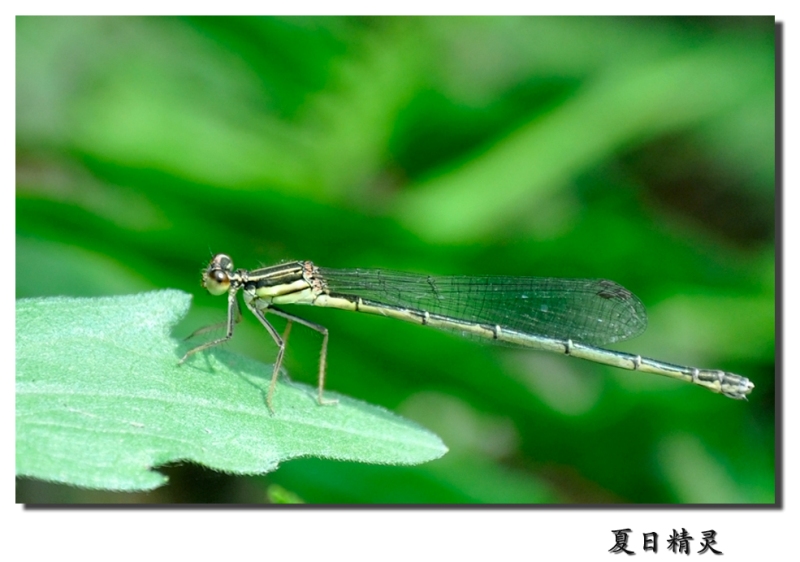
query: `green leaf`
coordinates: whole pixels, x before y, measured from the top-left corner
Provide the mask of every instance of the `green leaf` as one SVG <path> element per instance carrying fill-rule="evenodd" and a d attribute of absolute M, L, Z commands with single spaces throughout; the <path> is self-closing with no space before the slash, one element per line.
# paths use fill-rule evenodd
<path fill-rule="evenodd" d="M 257 474 L 275 470 L 280 462 L 303 455 L 381 464 L 416 464 L 438 458 L 448 450 L 439 438 L 426 430 L 383 409 L 330 393 L 325 396 L 340 399 L 337 406 L 322 407 L 316 403 L 316 389 L 280 379 L 274 399 L 275 413 L 271 414 L 264 403 L 272 367 L 218 349 L 198 354 L 179 367 L 178 361 L 187 346 L 170 337 L 170 329 L 188 312 L 191 296 L 175 289 L 121 297 L 24 299 L 17 301 L 16 457 L 17 475 L 93 488 L 130 491 L 152 489 L 167 482 L 165 476 L 152 469 L 161 464 L 183 460 L 197 462 L 220 471 L 241 474 Z"/>

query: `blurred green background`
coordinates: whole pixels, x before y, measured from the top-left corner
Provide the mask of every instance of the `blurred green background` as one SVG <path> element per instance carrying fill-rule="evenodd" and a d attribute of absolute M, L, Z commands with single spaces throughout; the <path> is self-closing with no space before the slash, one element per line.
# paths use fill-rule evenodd
<path fill-rule="evenodd" d="M 23 17 L 17 18 L 16 297 L 113 295 L 173 287 L 194 293 L 196 304 L 176 336 L 225 318 L 225 303 L 204 293 L 198 280 L 212 252 L 230 253 L 239 268 L 305 258 L 327 267 L 378 267 L 436 274 L 504 274 L 614 279 L 636 293 L 649 309 L 649 328 L 641 337 L 614 347 L 667 361 L 741 373 L 757 385 L 748 402 L 737 402 L 687 384 L 552 355 L 489 345 L 386 319 L 308 307 L 289 310 L 330 328 L 328 389 L 386 407 L 437 432 L 451 449 L 443 459 L 416 467 L 371 466 L 316 459 L 292 460 L 265 477 L 232 477 L 187 464 L 164 467 L 171 484 L 144 495 L 89 491 L 29 480 L 17 481 L 17 502 L 261 502 L 295 498 L 308 502 L 365 503 L 773 503 L 775 499 L 775 90 L 773 18 L 338 18 L 167 18 Z M 294 379 L 314 384 L 320 338 L 315 332 L 294 328 L 285 364 Z M 270 363 L 277 350 L 255 320 L 247 314 L 228 348 Z"/>

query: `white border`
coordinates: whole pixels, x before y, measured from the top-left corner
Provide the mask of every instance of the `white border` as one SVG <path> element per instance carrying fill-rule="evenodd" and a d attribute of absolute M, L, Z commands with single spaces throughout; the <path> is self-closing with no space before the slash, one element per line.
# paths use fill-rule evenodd
<path fill-rule="evenodd" d="M 636 554 L 643 555 L 639 543 L 642 532 L 657 531 L 661 542 L 658 556 L 669 558 L 665 540 L 672 529 L 684 527 L 694 535 L 692 556 L 696 555 L 702 530 L 714 529 L 726 560 L 785 559 L 794 549 L 798 494 L 792 476 L 797 473 L 797 410 L 786 407 L 784 421 L 784 509 L 601 509 L 545 508 L 482 510 L 448 509 L 257 510 L 137 509 L 115 510 L 68 509 L 30 510 L 14 504 L 13 492 L 4 499 L 4 550 L 19 554 L 12 559 L 62 559 L 70 553 L 85 561 L 141 559 L 222 560 L 257 559 L 286 560 L 346 557 L 351 559 L 388 560 L 412 557 L 422 560 L 482 559 L 487 560 L 579 560 L 609 559 L 608 549 L 613 545 L 612 529 L 631 527 Z M 797 272 L 798 215 L 796 166 L 788 155 L 800 154 L 796 136 L 796 115 L 798 52 L 792 24 L 797 22 L 788 2 L 737 4 L 713 2 L 571 2 L 526 4 L 501 0 L 476 6 L 430 2 L 401 2 L 271 3 L 229 2 L 204 6 L 194 2 L 120 2 L 113 3 L 71 2 L 19 2 L 12 14 L 112 14 L 239 13 L 325 14 L 340 13 L 428 14 L 453 13 L 452 6 L 501 14 L 519 14 L 522 8 L 542 14 L 595 13 L 601 6 L 604 14 L 714 14 L 722 7 L 739 14 L 777 14 L 783 24 L 784 56 L 784 180 L 785 252 L 783 288 L 787 289 L 784 302 L 784 340 L 787 351 L 783 378 L 786 404 L 792 404 L 799 368 L 791 343 L 800 341 L 797 325 L 798 298 L 792 289 L 800 283 Z M 14 18 L 5 18 L 5 76 L 14 73 Z M 7 183 L 13 184 L 13 135 L 6 135 Z M 6 419 L 13 419 L 13 388 L 4 394 Z M 13 90 L 6 85 L 6 115 L 13 124 Z M 13 420 L 3 449 L 13 457 Z M 3 318 L 14 318 L 8 296 Z M 6 216 L 6 230 L 13 224 L 13 217 Z M 7 350 L 3 357 L 13 357 L 13 349 Z M 14 279 L 5 276 L 7 286 Z"/>

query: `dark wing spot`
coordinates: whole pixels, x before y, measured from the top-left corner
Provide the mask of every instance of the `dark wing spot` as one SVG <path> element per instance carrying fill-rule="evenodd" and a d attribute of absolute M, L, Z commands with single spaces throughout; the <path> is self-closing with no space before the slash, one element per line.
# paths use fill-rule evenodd
<path fill-rule="evenodd" d="M 618 284 L 611 281 L 603 280 L 598 283 L 602 287 L 596 294 L 602 298 L 612 300 L 618 300 L 623 301 L 630 300 L 632 296 L 631 292 Z"/>

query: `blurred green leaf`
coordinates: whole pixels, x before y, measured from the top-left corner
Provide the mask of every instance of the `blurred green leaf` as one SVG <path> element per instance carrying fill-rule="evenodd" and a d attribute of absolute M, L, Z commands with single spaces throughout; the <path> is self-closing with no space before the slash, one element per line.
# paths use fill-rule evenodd
<path fill-rule="evenodd" d="M 514 218 L 521 223 L 530 217 L 520 211 L 531 209 L 572 179 L 577 173 L 610 156 L 635 140 L 649 139 L 689 127 L 733 108 L 768 90 L 771 54 L 767 49 L 747 51 L 714 44 L 676 57 L 619 67 L 612 64 L 605 74 L 592 80 L 572 98 L 545 116 L 536 118 L 504 137 L 491 142 L 456 169 L 450 164 L 414 189 L 402 193 L 397 206 L 398 219 L 426 239 L 441 243 L 477 240 Z"/>
<path fill-rule="evenodd" d="M 296 494 L 276 484 L 268 485 L 267 492 L 267 497 L 271 504 L 301 504 L 305 502 Z"/>
<path fill-rule="evenodd" d="M 116 490 L 145 490 L 164 484 L 167 478 L 151 469 L 161 464 L 185 460 L 198 462 L 220 471 L 241 474 L 265 473 L 276 469 L 280 462 L 305 455 L 380 464 L 416 464 L 442 456 L 447 450 L 438 437 L 416 425 L 379 408 L 340 396 L 337 407 L 318 407 L 314 389 L 282 380 L 276 393 L 275 414 L 271 415 L 263 401 L 271 369 L 253 361 L 218 351 L 201 355 L 179 368 L 180 344 L 169 336 L 170 329 L 187 313 L 191 296 L 179 291 L 168 290 L 130 296 L 82 299 L 62 298 L 25 299 L 17 302 L 17 474 L 89 488 Z"/>

